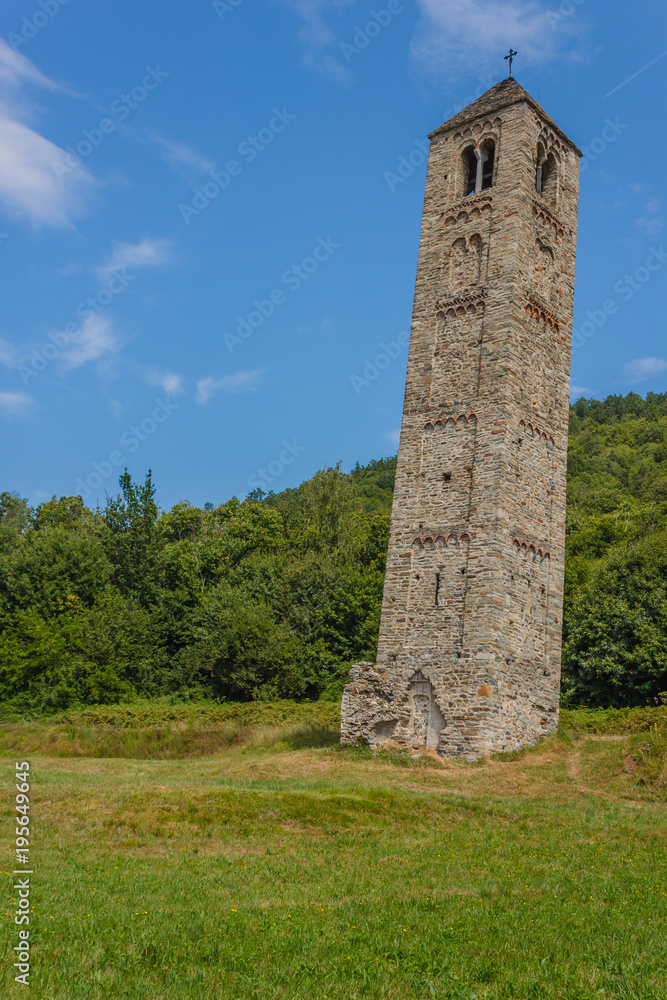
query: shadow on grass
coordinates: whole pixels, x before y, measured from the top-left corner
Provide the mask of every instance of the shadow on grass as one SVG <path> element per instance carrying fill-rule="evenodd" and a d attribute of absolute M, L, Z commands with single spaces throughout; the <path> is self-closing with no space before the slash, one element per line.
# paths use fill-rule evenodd
<path fill-rule="evenodd" d="M 210 757 L 234 750 L 262 752 L 329 748 L 339 742 L 339 727 L 323 723 L 298 723 L 270 725 L 242 725 L 238 721 L 199 725 L 191 719 L 159 725 L 135 726 L 127 729 L 105 724 L 97 725 L 79 722 L 3 724 L 0 728 L 0 756 L 9 756 L 20 742 L 26 753 L 59 758 L 79 758 L 176 759 Z"/>

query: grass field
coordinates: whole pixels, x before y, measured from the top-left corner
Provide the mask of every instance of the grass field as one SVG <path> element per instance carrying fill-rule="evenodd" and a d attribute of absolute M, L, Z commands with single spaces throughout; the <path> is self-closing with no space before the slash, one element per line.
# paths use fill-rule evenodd
<path fill-rule="evenodd" d="M 335 746 L 335 706 L 262 706 L 203 720 L 195 709 L 127 709 L 91 710 L 47 723 L 4 723 L 0 729 L 5 778 L 0 831 L 6 863 L 2 934 L 5 949 L 0 974 L 2 997 L 24 996 L 26 988 L 13 984 L 14 900 L 12 869 L 14 759 L 31 759 L 34 865 L 31 996 L 40 1000 L 272 1000 L 540 998 L 650 1000 L 667 997 L 667 891 L 664 709 L 616 717 L 564 715 L 564 731 L 531 751 L 474 765 Z"/>

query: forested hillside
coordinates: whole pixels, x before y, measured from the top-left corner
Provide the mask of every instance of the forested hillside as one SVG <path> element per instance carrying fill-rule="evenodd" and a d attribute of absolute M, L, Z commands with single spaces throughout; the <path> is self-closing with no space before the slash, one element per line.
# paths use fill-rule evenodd
<path fill-rule="evenodd" d="M 667 688 L 667 394 L 649 394 L 645 400 L 633 392 L 625 396 L 611 396 L 602 402 L 579 400 L 571 410 L 568 462 L 568 512 L 564 630 L 564 698 L 572 703 L 608 706 L 649 704 Z"/>
<path fill-rule="evenodd" d="M 338 468 L 322 470 L 298 488 L 197 508 L 182 502 L 167 512 L 157 510 L 150 473 L 141 485 L 122 475 L 119 495 L 98 511 L 87 510 L 79 497 L 54 498 L 33 510 L 17 495 L 0 493 L 0 698 L 8 708 L 52 710 L 72 705 L 126 700 L 137 694 L 233 699 L 338 698 L 351 662 L 375 655 L 395 463 L 390 457 L 344 473 Z M 643 399 L 633 393 L 600 401 L 579 400 L 572 409 L 569 460 L 564 674 L 563 697 L 568 704 L 611 706 L 651 704 L 667 686 L 667 393 Z"/>

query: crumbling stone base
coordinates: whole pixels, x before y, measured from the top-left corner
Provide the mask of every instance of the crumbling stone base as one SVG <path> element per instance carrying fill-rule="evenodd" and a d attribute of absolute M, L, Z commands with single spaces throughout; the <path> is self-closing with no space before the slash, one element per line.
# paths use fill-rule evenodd
<path fill-rule="evenodd" d="M 441 691 L 432 683 L 428 669 L 409 666 L 398 674 L 366 660 L 351 668 L 350 683 L 344 688 L 342 704 L 341 744 L 364 743 L 372 747 L 389 743 L 417 750 L 435 750 L 439 756 L 477 760 L 493 752 L 506 752 L 533 745 L 557 729 L 558 713 L 554 706 L 540 712 L 526 696 L 519 696 L 502 682 L 477 684 L 474 690 Z"/>

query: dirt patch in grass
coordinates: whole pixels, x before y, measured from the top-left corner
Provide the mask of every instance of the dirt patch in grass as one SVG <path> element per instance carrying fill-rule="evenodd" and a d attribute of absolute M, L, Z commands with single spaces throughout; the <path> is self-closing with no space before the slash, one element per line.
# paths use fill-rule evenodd
<path fill-rule="evenodd" d="M 623 754 L 623 766 L 625 773 L 631 776 L 635 776 L 639 768 L 639 765 L 635 759 L 625 750 Z"/>

